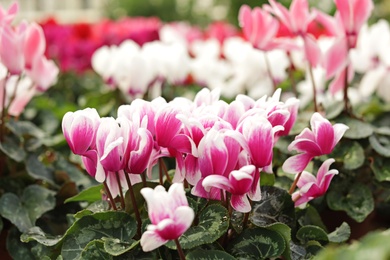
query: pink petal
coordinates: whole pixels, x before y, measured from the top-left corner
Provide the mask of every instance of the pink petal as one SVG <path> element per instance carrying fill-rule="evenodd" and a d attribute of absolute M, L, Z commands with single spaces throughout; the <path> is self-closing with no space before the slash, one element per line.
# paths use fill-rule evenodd
<path fill-rule="evenodd" d="M 350 0 L 334 0 L 338 11 L 340 15 L 342 22 L 344 26 L 345 31 L 352 31 L 352 25 L 353 21 L 352 19 L 353 15 L 353 11 L 351 5 L 352 4 Z"/>
<path fill-rule="evenodd" d="M 139 138 L 138 149 L 130 152 L 130 157 L 128 163 L 128 169 L 129 173 L 137 174 L 141 174 L 146 168 L 148 165 L 151 153 L 152 153 L 153 145 L 154 145 L 153 138 L 148 130 L 141 128 L 137 131 Z"/>
<path fill-rule="evenodd" d="M 291 15 L 294 28 L 297 32 L 302 32 L 300 33 L 306 32 L 307 28 L 307 24 L 308 25 L 310 21 L 308 20 L 309 16 L 309 8 L 307 0 L 293 0 L 290 6 L 290 13 Z"/>
<path fill-rule="evenodd" d="M 303 152 L 311 154 L 314 156 L 317 156 L 322 154 L 321 148 L 319 146 L 316 141 L 309 140 L 307 139 L 302 139 L 298 138 L 292 142 L 289 146 L 288 149 L 291 150 L 295 150 L 299 152 Z"/>
<path fill-rule="evenodd" d="M 333 125 L 334 133 L 334 137 L 333 146 L 335 146 L 340 140 L 344 134 L 349 128 L 348 126 L 340 123 Z"/>
<path fill-rule="evenodd" d="M 145 231 L 142 235 L 140 242 L 142 249 L 144 252 L 148 252 L 153 250 L 165 244 L 165 243 L 169 241 L 160 237 L 156 231 Z"/>
<path fill-rule="evenodd" d="M 330 158 L 323 162 L 323 163 L 319 169 L 317 175 L 317 184 L 320 184 L 329 170 L 330 165 L 336 161 L 332 158 Z"/>
<path fill-rule="evenodd" d="M 187 206 L 180 206 L 175 210 L 173 218 L 175 225 L 175 231 L 177 236 L 178 234 L 177 238 L 181 236 L 184 232 L 188 230 L 190 226 L 191 226 L 195 216 L 194 210 L 191 207 Z"/>
<path fill-rule="evenodd" d="M 237 195 L 242 195 L 247 193 L 251 190 L 253 181 L 254 180 L 252 174 L 255 169 L 254 165 L 252 168 L 252 173 L 249 173 L 245 172 L 241 169 L 236 171 L 232 171 L 229 176 L 229 181 L 232 187 L 232 189 L 231 193 Z"/>
<path fill-rule="evenodd" d="M 301 188 L 301 189 L 306 185 L 310 184 L 310 185 L 315 183 L 317 182 L 317 178 L 312 174 L 306 171 L 303 171 L 297 183 L 297 187 Z M 297 178 L 298 175 L 294 176 Z"/>
<path fill-rule="evenodd" d="M 209 175 L 202 181 L 202 185 L 204 188 L 206 192 L 210 192 L 211 188 L 213 187 L 224 190 L 230 192 L 231 192 L 232 188 L 232 186 L 227 178 L 221 175 Z"/>
<path fill-rule="evenodd" d="M 249 201 L 246 195 L 233 195 L 232 194 L 230 203 L 233 208 L 237 211 L 239 212 L 246 213 L 251 211 L 251 206 Z"/>
<path fill-rule="evenodd" d="M 367 20 L 371 14 L 371 13 L 374 8 L 374 6 L 372 0 L 356 0 L 358 1 L 354 1 L 353 11 L 352 9 L 353 14 L 354 32 L 358 32 L 363 25 Z"/>
<path fill-rule="evenodd" d="M 313 157 L 311 154 L 303 153 L 302 154 L 298 154 L 288 158 L 283 164 L 282 168 L 284 172 L 291 173 L 298 173 L 303 171 L 307 166 Z"/>
<path fill-rule="evenodd" d="M 44 33 L 42 29 L 39 25 L 35 23 L 31 23 L 28 27 L 26 31 L 26 35 L 24 45 L 24 55 L 26 64 L 25 65 L 27 69 L 31 68 L 35 60 L 39 58 L 44 55 L 44 53 L 46 46 L 45 38 Z"/>
<path fill-rule="evenodd" d="M 326 53 L 324 58 L 324 65 L 326 72 L 326 78 L 328 79 L 334 76 L 339 73 L 347 66 L 348 60 L 348 49 L 347 42 L 345 37 L 343 37 L 336 41 L 335 42 L 329 49 Z M 344 1 L 346 0 L 341 0 Z"/>
<path fill-rule="evenodd" d="M 238 17 L 240 25 L 243 29 L 244 35 L 245 35 L 248 40 L 252 32 L 253 28 L 252 20 L 252 16 L 250 7 L 246 5 L 242 5 L 239 11 L 239 13 Z"/>
<path fill-rule="evenodd" d="M 314 37 L 315 36 L 309 35 L 311 34 L 306 34 L 303 38 L 304 42 L 305 56 L 309 63 L 312 67 L 316 67 L 319 63 L 321 59 L 321 51 Z"/>
<path fill-rule="evenodd" d="M 188 206 L 187 198 L 186 197 L 183 183 L 173 183 L 170 187 L 168 191 L 168 194 L 171 199 L 172 197 L 172 200 L 171 205 L 169 205 L 172 209 L 176 209 L 177 207 L 184 206 Z"/>

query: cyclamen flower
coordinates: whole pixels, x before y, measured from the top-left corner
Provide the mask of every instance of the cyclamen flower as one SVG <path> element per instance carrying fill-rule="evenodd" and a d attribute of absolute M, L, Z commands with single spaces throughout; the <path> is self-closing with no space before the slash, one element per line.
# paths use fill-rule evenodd
<path fill-rule="evenodd" d="M 216 187 L 231 193 L 231 197 L 230 202 L 232 207 L 237 211 L 245 213 L 250 212 L 251 206 L 248 197 L 254 201 L 259 201 L 261 197 L 259 181 L 259 175 L 255 173 L 257 170 L 255 166 L 251 165 L 246 165 L 239 169 L 231 172 L 228 177 L 220 175 L 209 175 L 203 180 L 202 184 L 205 190 L 209 192 L 212 187 Z"/>
<path fill-rule="evenodd" d="M 83 155 L 90 149 L 94 149 L 95 147 L 96 132 L 100 122 L 100 117 L 96 109 L 92 108 L 87 108 L 83 110 L 79 110 L 75 112 L 67 112 L 64 116 L 62 122 L 62 127 L 63 133 L 68 144 L 73 153 L 79 155 Z"/>
<path fill-rule="evenodd" d="M 178 239 L 191 225 L 195 216 L 193 209 L 189 207 L 187 199 L 185 195 L 184 187 L 182 183 L 173 183 L 167 192 L 163 186 L 159 185 L 154 190 L 151 188 L 142 188 L 141 193 L 147 202 L 149 218 L 152 224 L 148 225 L 146 230 L 143 234 L 140 241 L 141 246 L 144 252 L 151 251 L 163 245 L 170 240 Z"/>
<path fill-rule="evenodd" d="M 324 162 L 321 166 L 318 171 L 317 176 L 315 176 L 309 172 L 303 171 L 297 183 L 297 185 L 300 189 L 292 194 L 292 197 L 295 202 L 295 207 L 299 206 L 304 205 L 309 201 L 316 198 L 324 195 L 328 189 L 331 181 L 333 177 L 339 173 L 336 169 L 329 170 L 330 165 L 335 161 L 332 157 Z"/>
<path fill-rule="evenodd" d="M 340 140 L 345 132 L 349 129 L 349 127 L 340 123 L 333 125 L 325 118 L 318 113 L 314 113 L 310 121 L 312 131 L 311 129 L 305 128 L 288 147 L 288 151 L 295 150 L 300 153 L 287 159 L 283 165 L 283 171 L 290 173 L 297 173 L 303 171 L 311 160 L 315 157 L 331 153 L 336 145 Z"/>
<path fill-rule="evenodd" d="M 240 9 L 239 14 L 239 18 L 240 24 L 243 28 L 243 32 L 246 39 L 248 39 L 255 48 L 266 51 L 273 49 L 277 46 L 275 42 L 275 37 L 278 31 L 279 25 L 278 21 L 270 14 L 264 10 L 256 6 L 252 11 L 248 5 L 243 5 Z"/>

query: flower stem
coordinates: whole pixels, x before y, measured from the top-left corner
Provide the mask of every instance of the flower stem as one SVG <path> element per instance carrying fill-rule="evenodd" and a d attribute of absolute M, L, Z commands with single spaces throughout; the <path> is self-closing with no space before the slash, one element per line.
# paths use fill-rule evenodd
<path fill-rule="evenodd" d="M 9 72 L 6 77 L 2 83 L 3 84 L 2 95 L 1 107 L 0 126 L 0 141 L 4 141 L 5 127 L 6 107 L 6 86 L 8 79 L 9 81 L 10 76 Z"/>
<path fill-rule="evenodd" d="M 176 239 L 174 240 L 177 247 L 177 250 L 179 254 L 180 260 L 185 260 L 185 258 L 186 260 L 185 255 L 180 244 L 178 239 Z"/>
<path fill-rule="evenodd" d="M 119 176 L 119 173 L 117 172 L 115 172 L 116 180 L 117 180 L 118 188 L 120 193 L 120 197 L 121 207 L 124 211 L 125 208 L 125 205 L 123 192 Z"/>
<path fill-rule="evenodd" d="M 124 174 L 125 174 L 126 179 L 128 186 L 130 194 L 130 196 L 134 211 L 137 222 L 137 233 L 140 238 L 141 234 L 141 228 L 142 222 L 138 208 L 135 198 L 134 192 L 129 175 L 129 174 L 125 172 Z"/>
<path fill-rule="evenodd" d="M 169 176 L 167 168 L 165 163 L 163 159 L 161 159 L 162 167 L 164 173 L 166 177 L 168 182 L 171 183 L 172 183 L 170 176 Z"/>
<path fill-rule="evenodd" d="M 348 65 L 345 69 L 344 74 L 345 72 L 344 85 L 343 95 L 344 103 L 344 111 L 348 113 L 350 112 L 350 109 L 348 95 Z"/>
<path fill-rule="evenodd" d="M 162 160 L 164 159 L 160 158 L 159 159 L 159 181 L 160 185 L 163 185 L 163 175 L 162 170 L 163 172 L 162 165 Z"/>
<path fill-rule="evenodd" d="M 292 92 L 293 92 L 295 96 L 297 96 L 296 81 L 295 83 L 294 74 L 295 68 L 291 55 L 290 51 L 287 51 L 287 55 L 290 63 L 290 65 L 288 69 L 290 84 L 291 82 Z"/>
<path fill-rule="evenodd" d="M 144 189 L 146 187 L 147 187 L 146 179 L 146 175 L 145 170 L 141 175 L 141 177 Z"/>
<path fill-rule="evenodd" d="M 276 83 L 274 79 L 270 64 L 268 57 L 266 52 L 264 52 L 264 56 L 267 69 L 267 72 L 269 76 L 273 86 L 273 90 L 276 91 L 277 85 L 276 87 Z"/>
<path fill-rule="evenodd" d="M 103 183 L 105 190 L 106 193 L 109 198 L 110 202 L 111 205 L 114 210 L 117 210 L 117 208 L 115 204 L 115 202 L 110 191 L 108 186 L 105 180 Z"/>
<path fill-rule="evenodd" d="M 316 85 L 313 72 L 313 69 L 311 65 L 309 65 L 309 71 L 312 84 L 313 97 L 314 109 L 315 112 L 318 112 L 317 100 L 316 95 Z"/>
<path fill-rule="evenodd" d="M 289 190 L 289 194 L 291 195 L 294 191 L 296 187 L 297 183 L 299 180 L 301 176 L 302 172 L 300 172 L 297 177 L 296 177 Z"/>

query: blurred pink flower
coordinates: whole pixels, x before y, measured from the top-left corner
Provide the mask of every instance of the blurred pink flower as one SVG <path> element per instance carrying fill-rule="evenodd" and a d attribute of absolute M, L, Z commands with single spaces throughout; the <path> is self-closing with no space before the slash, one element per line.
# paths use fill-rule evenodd
<path fill-rule="evenodd" d="M 275 41 L 275 37 L 278 31 L 279 26 L 279 22 L 270 14 L 264 10 L 256 6 L 252 11 L 248 5 L 242 5 L 239 12 L 239 20 L 240 24 L 243 29 L 244 37 L 256 48 L 265 51 L 271 50 L 277 46 Z"/>
<path fill-rule="evenodd" d="M 178 239 L 191 225 L 195 216 L 193 209 L 189 207 L 185 193 L 183 183 L 173 183 L 167 192 L 163 186 L 157 186 L 154 190 L 148 187 L 141 189 L 141 193 L 145 199 L 148 207 L 148 213 L 151 223 L 151 224 L 147 226 L 147 230 L 143 233 L 140 242 L 142 249 L 146 252 L 151 251 L 163 245 L 170 240 Z"/>

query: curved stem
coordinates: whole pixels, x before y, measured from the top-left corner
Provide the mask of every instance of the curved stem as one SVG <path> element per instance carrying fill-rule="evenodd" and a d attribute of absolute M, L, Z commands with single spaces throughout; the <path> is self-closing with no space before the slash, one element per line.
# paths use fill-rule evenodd
<path fill-rule="evenodd" d="M 163 185 L 163 174 L 162 170 L 163 172 L 162 165 L 162 160 L 164 159 L 160 158 L 159 159 L 159 181 L 160 185 Z"/>
<path fill-rule="evenodd" d="M 275 92 L 277 87 L 275 82 L 274 79 L 270 64 L 268 57 L 266 52 L 264 52 L 264 56 L 267 69 L 267 72 L 271 80 L 273 87 L 273 89 Z"/>
<path fill-rule="evenodd" d="M 135 198 L 134 192 L 129 175 L 127 172 L 124 172 L 128 186 L 131 200 L 133 207 L 135 215 L 137 222 L 137 233 L 140 238 L 141 235 L 141 230 L 142 222 L 138 208 Z"/>
<path fill-rule="evenodd" d="M 111 205 L 114 210 L 117 210 L 117 208 L 115 204 L 115 202 L 110 191 L 108 186 L 105 180 L 103 183 L 105 190 L 106 193 L 109 198 L 110 202 Z"/>
<path fill-rule="evenodd" d="M 287 55 L 290 63 L 290 65 L 288 69 L 290 84 L 291 82 L 292 92 L 293 92 L 295 96 L 297 96 L 296 81 L 295 83 L 294 74 L 295 68 L 291 55 L 290 51 L 287 51 Z"/>
<path fill-rule="evenodd" d="M 185 260 L 185 258 L 186 260 L 185 255 L 180 244 L 178 239 L 176 239 L 174 240 L 177 247 L 178 255 L 179 253 L 180 260 Z"/>
<path fill-rule="evenodd" d="M 297 183 L 299 180 L 302 174 L 302 172 L 300 172 L 297 177 L 296 177 L 289 190 L 289 194 L 291 195 L 294 191 L 296 187 Z"/>
<path fill-rule="evenodd" d="M 344 79 L 344 87 L 343 94 L 344 104 L 344 108 L 345 112 L 349 113 L 350 111 L 349 101 L 348 96 L 348 65 L 345 69 L 344 74 L 345 72 Z"/>
<path fill-rule="evenodd" d="M 4 141 L 5 127 L 6 107 L 6 88 L 6 84 L 9 78 L 10 78 L 10 74 L 8 73 L 6 77 L 2 83 L 3 85 L 2 94 L 1 107 L 0 126 L 0 141 Z"/>
<path fill-rule="evenodd" d="M 314 110 L 316 112 L 318 112 L 317 100 L 316 95 L 316 85 L 313 72 L 313 69 L 311 65 L 309 65 L 309 71 L 311 79 L 312 85 L 313 96 Z"/>
<path fill-rule="evenodd" d="M 121 207 L 124 211 L 125 208 L 125 205 L 123 192 L 119 176 L 119 173 L 117 172 L 115 172 L 116 180 L 117 180 L 118 188 L 120 193 L 120 197 Z"/>

